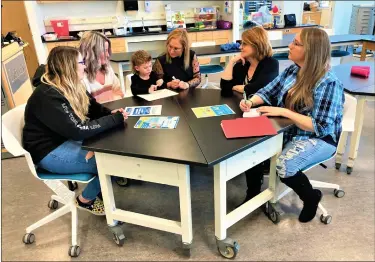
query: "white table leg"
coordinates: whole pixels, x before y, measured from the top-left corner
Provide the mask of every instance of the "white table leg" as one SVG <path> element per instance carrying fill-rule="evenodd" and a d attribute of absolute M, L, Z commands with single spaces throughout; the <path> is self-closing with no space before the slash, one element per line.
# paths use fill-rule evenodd
<path fill-rule="evenodd" d="M 214 197 L 215 219 L 215 235 L 218 240 L 224 240 L 226 237 L 226 229 L 227 231 L 226 222 L 226 166 L 226 162 L 224 161 L 214 166 Z"/>
<path fill-rule="evenodd" d="M 345 150 L 348 136 L 348 132 L 344 131 L 341 134 L 341 135 L 337 149 L 336 157 L 335 161 L 336 165 L 336 169 L 339 169 L 342 163 L 342 159 L 344 154 L 345 154 Z"/>
<path fill-rule="evenodd" d="M 190 169 L 188 165 L 185 166 L 179 165 L 178 169 L 179 183 L 180 181 L 179 187 L 180 207 L 181 223 L 182 235 L 182 239 L 183 245 L 191 245 L 193 237 L 192 228 L 192 221 L 191 202 L 190 179 Z"/>
<path fill-rule="evenodd" d="M 354 166 L 354 163 L 357 156 L 360 138 L 363 124 L 364 114 L 364 110 L 366 99 L 364 96 L 357 96 L 357 105 L 356 110 L 355 125 L 355 129 L 352 135 L 350 142 L 350 146 L 348 162 L 347 167 L 347 173 L 349 174 L 351 173 Z"/>

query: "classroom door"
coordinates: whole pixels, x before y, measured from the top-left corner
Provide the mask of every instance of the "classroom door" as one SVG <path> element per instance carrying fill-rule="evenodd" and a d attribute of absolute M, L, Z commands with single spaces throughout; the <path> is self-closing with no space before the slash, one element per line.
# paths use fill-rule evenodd
<path fill-rule="evenodd" d="M 31 78 L 33 76 L 39 64 L 37 59 L 36 52 L 32 36 L 28 22 L 24 1 L 2 1 L 2 6 L 1 10 L 2 14 L 2 25 L 1 32 L 5 37 L 8 32 L 12 31 L 16 31 L 18 36 L 22 38 L 22 40 L 29 44 L 24 49 L 24 54 L 28 71 Z"/>

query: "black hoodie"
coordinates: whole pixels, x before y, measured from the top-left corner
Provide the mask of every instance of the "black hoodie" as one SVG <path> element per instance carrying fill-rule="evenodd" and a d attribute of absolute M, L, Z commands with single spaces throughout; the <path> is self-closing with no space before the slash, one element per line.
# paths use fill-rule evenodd
<path fill-rule="evenodd" d="M 73 140 L 80 141 L 86 139 L 116 126 L 123 124 L 124 119 L 120 111 L 112 115 L 110 110 L 98 103 L 90 94 L 86 92 L 90 100 L 89 112 L 88 114 L 89 120 L 83 123 L 75 113 L 67 99 L 55 88 L 41 82 L 41 77 L 44 72 L 44 64 L 37 69 L 33 79 L 33 84 L 36 88 L 28 100 L 25 111 L 25 125 L 23 131 L 23 146 L 31 155 L 35 164 L 39 163 L 45 156 L 63 143 L 68 140 Z"/>

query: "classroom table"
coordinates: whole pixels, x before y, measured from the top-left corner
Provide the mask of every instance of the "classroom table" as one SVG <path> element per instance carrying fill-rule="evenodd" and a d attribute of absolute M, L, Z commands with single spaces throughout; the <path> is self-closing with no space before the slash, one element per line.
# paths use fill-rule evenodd
<path fill-rule="evenodd" d="M 239 243 L 227 237 L 225 230 L 257 208 L 268 202 L 275 203 L 277 199 L 276 190 L 278 181 L 276 177 L 276 157 L 282 152 L 283 132 L 292 126 L 292 122 L 288 119 L 276 117 L 270 118 L 273 125 L 277 131 L 277 135 L 236 139 L 226 139 L 220 125 L 221 120 L 242 117 L 242 113 L 238 106 L 242 96 L 236 94 L 231 97 L 222 97 L 220 90 L 206 89 L 191 89 L 181 91 L 175 96 L 149 102 L 137 97 L 130 97 L 105 104 L 111 109 L 129 106 L 156 105 L 162 105 L 162 116 L 180 116 L 176 129 L 166 130 L 135 129 L 134 126 L 139 117 L 129 117 L 124 126 L 83 141 L 83 149 L 95 152 L 96 159 L 106 213 L 107 223 L 114 236 L 115 242 L 119 245 L 123 245 L 125 236 L 117 221 L 121 221 L 182 235 L 182 247 L 186 255 L 190 255 L 192 240 L 192 223 L 190 189 L 190 166 L 213 167 L 214 175 L 215 234 L 218 248 L 221 255 L 227 258 L 234 258 L 239 250 Z M 173 221 L 119 209 L 115 204 L 110 175 L 179 187 L 181 221 Z M 226 209 L 226 182 L 267 159 L 271 159 L 269 184 L 268 188 L 249 201 L 227 214 Z M 227 104 L 236 114 L 197 119 L 193 113 L 192 107 L 210 106 L 221 104 Z M 268 215 L 276 220 L 278 215 L 277 211 L 273 209 L 273 205 L 268 205 Z"/>
<path fill-rule="evenodd" d="M 332 67 L 338 79 L 343 83 L 344 91 L 356 97 L 357 101 L 355 120 L 355 129 L 351 137 L 346 173 L 351 174 L 354 167 L 354 163 L 357 156 L 360 138 L 363 124 L 364 114 L 364 109 L 366 101 L 375 101 L 375 68 L 373 62 L 352 62 Z M 342 163 L 342 158 L 345 152 L 345 146 L 347 141 L 348 133 L 344 131 L 337 151 L 336 160 L 336 168 L 339 169 Z M 370 66 L 370 74 L 368 78 L 357 77 L 350 74 L 351 68 L 353 66 Z"/>

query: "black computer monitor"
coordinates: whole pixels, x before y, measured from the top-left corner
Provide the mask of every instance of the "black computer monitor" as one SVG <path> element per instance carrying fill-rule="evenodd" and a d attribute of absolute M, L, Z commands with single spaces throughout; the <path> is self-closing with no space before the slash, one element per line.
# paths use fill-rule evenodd
<path fill-rule="evenodd" d="M 138 9 L 138 1 L 134 0 L 126 0 L 122 1 L 124 2 L 124 10 L 127 11 L 137 11 Z"/>

